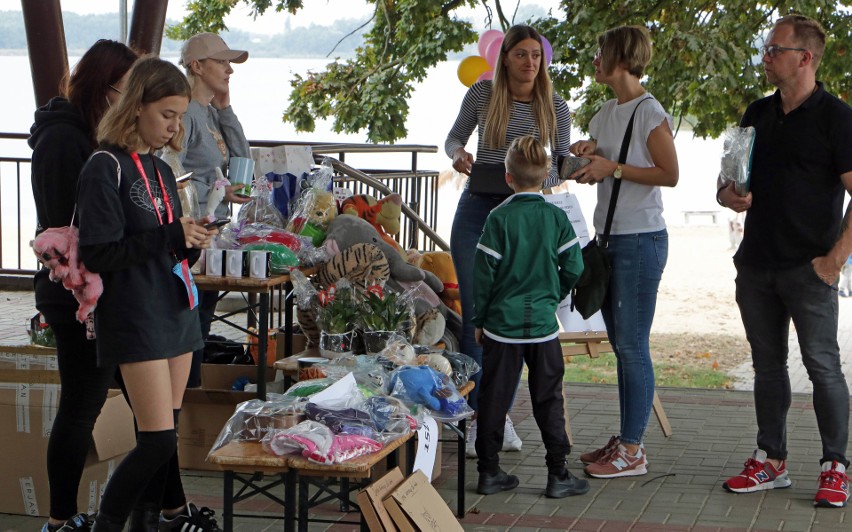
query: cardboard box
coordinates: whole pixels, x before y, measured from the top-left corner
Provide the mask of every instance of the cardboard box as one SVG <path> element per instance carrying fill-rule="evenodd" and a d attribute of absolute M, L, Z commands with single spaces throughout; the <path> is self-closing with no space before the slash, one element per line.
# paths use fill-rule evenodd
<path fill-rule="evenodd" d="M 307 338 L 304 334 L 297 333 L 292 334 L 292 352 L 290 355 L 302 352 L 307 348 Z M 279 341 L 277 342 L 276 357 L 279 360 L 287 357 L 289 355 L 285 351 L 284 333 L 282 328 L 278 336 Z"/>
<path fill-rule="evenodd" d="M 375 532 L 394 532 L 398 530 L 384 505 L 384 500 L 403 482 L 404 478 L 400 468 L 396 467 L 366 488 L 358 493 L 356 497 L 362 513 L 370 531 Z"/>
<path fill-rule="evenodd" d="M 231 387 L 237 379 L 245 377 L 252 383 L 256 382 L 257 366 L 214 364 L 202 364 L 201 371 L 202 388 L 188 389 L 185 393 L 180 417 L 178 445 L 179 449 L 179 461 L 182 468 L 201 470 L 219 470 L 215 466 L 206 462 L 206 457 L 222 429 L 230 418 L 239 403 L 256 398 L 256 393 L 250 392 L 233 391 Z M 267 368 L 266 375 L 267 382 L 273 382 L 276 371 Z"/>
<path fill-rule="evenodd" d="M 399 530 L 405 532 L 409 531 L 414 532 L 420 531 L 427 532 L 461 531 L 463 530 L 450 509 L 422 472 L 416 471 L 406 479 L 384 500 L 384 505 Z"/>
<path fill-rule="evenodd" d="M 49 486 L 46 467 L 47 445 L 59 402 L 59 383 L 55 350 L 30 346 L 0 346 L 0 455 L 0 513 L 20 514 L 46 517 L 49 512 Z M 135 444 L 132 412 L 119 391 L 111 391 L 93 429 L 92 443 L 79 486 L 78 507 L 81 512 L 93 512 L 97 510 L 103 490 L 114 469 Z"/>

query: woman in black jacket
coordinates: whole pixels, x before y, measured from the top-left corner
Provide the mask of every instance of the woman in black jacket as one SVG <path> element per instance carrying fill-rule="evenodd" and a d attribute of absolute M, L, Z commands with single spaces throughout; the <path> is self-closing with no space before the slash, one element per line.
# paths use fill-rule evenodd
<path fill-rule="evenodd" d="M 32 185 L 38 220 L 38 233 L 48 228 L 68 226 L 72 222 L 79 173 L 96 146 L 95 133 L 101 118 L 109 107 L 118 100 L 128 71 L 137 58 L 137 54 L 122 43 L 100 39 L 82 57 L 61 88 L 62 96 L 55 97 L 36 111 L 29 144 L 32 148 Z M 50 488 L 50 516 L 42 531 L 85 529 L 85 516 L 77 516 L 78 488 L 91 438 L 91 431 L 105 401 L 108 388 L 114 377 L 115 367 L 97 367 L 95 341 L 87 338 L 85 325 L 77 322 L 75 316 L 78 304 L 71 292 L 48 278 L 49 271 L 45 267 L 34 276 L 35 305 L 54 331 L 61 384 L 60 398 L 48 445 L 47 465 Z"/>

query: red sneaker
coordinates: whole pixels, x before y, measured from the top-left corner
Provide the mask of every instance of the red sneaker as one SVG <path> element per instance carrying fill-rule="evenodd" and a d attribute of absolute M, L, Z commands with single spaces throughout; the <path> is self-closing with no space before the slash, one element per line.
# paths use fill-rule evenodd
<path fill-rule="evenodd" d="M 723 488 L 733 493 L 749 493 L 764 490 L 786 488 L 792 486 L 786 468 L 786 464 L 784 460 L 777 469 L 766 461 L 767 456 L 765 452 L 758 449 L 745 463 L 745 467 L 739 475 L 730 478 L 723 484 Z"/>
<path fill-rule="evenodd" d="M 837 461 L 827 462 L 822 464 L 822 471 L 819 477 L 819 487 L 814 500 L 814 506 L 829 508 L 834 507 L 846 507 L 849 496 L 849 480 L 847 475 L 845 466 Z"/>

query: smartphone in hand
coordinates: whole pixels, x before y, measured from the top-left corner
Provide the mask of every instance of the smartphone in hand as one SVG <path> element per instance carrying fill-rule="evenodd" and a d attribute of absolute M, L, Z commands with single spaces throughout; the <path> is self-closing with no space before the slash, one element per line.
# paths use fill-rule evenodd
<path fill-rule="evenodd" d="M 215 228 L 220 228 L 227 224 L 232 220 L 226 218 L 222 218 L 206 224 L 205 223 L 204 228 L 208 230 Z"/>

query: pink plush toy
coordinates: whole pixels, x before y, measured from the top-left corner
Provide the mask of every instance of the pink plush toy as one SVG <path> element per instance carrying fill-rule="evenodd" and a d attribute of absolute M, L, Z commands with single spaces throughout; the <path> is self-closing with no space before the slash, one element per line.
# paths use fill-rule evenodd
<path fill-rule="evenodd" d="M 88 271 L 83 263 L 78 259 L 78 246 L 79 236 L 78 229 L 72 226 L 57 228 L 50 228 L 41 233 L 30 244 L 34 251 L 36 256 L 50 271 L 50 279 L 55 282 L 61 282 L 65 288 L 71 291 L 80 305 L 75 317 L 80 323 L 84 323 L 88 315 L 95 309 L 97 301 L 103 291 L 103 284 L 99 274 Z"/>

